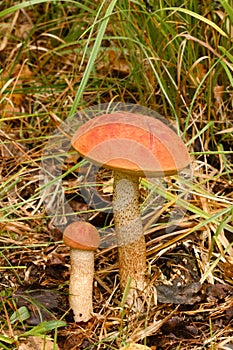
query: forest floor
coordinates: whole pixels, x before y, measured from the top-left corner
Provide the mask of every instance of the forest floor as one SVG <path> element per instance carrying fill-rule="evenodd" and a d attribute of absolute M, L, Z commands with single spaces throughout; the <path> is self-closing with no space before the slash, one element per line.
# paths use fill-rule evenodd
<path fill-rule="evenodd" d="M 166 35 L 169 43 L 166 54 L 171 55 L 171 60 L 162 55 L 160 67 L 154 71 L 150 63 L 156 64 L 157 58 L 150 60 L 142 45 L 148 45 L 152 53 L 153 31 L 158 20 L 147 1 L 132 2 L 126 10 L 119 4 L 98 47 L 102 26 L 98 11 L 99 2 L 81 2 L 77 4 L 62 2 L 46 2 L 23 7 L 22 3 L 11 11 L 14 0 L 0 3 L 0 90 L 0 327 L 0 349 L 45 349 L 78 350 L 118 349 L 130 343 L 143 344 L 153 350 L 200 349 L 233 349 L 233 187 L 232 183 L 233 161 L 232 65 L 230 56 L 225 56 L 220 68 L 218 48 L 210 49 L 208 39 L 220 47 L 223 34 L 208 22 L 195 26 L 196 18 L 185 12 L 177 19 L 165 17 L 163 33 L 176 23 L 194 26 L 197 39 L 186 51 L 177 55 L 171 49 L 177 34 L 188 45 L 188 38 L 179 33 Z M 112 197 L 112 173 L 102 168 L 98 169 L 80 158 L 70 145 L 73 130 L 90 107 L 97 104 L 110 104 L 114 102 L 137 104 L 159 111 L 179 133 L 186 144 L 191 157 L 190 171 L 179 176 L 166 177 L 160 181 L 140 180 L 142 218 L 147 246 L 147 280 L 151 290 L 139 311 L 133 311 L 126 304 L 119 286 L 118 254 L 111 207 Z M 85 323 L 75 323 L 68 302 L 70 261 L 69 250 L 62 241 L 63 228 L 74 219 L 89 221 L 101 232 L 101 244 L 95 255 L 95 274 L 93 295 L 94 317 Z M 206 11 L 205 19 L 223 21 L 224 8 L 219 7 L 211 12 Z M 76 103 L 80 115 L 72 119 L 68 117 Z M 111 1 L 106 3 L 100 12 L 106 10 Z M 162 49 L 161 40 L 158 51 Z"/>

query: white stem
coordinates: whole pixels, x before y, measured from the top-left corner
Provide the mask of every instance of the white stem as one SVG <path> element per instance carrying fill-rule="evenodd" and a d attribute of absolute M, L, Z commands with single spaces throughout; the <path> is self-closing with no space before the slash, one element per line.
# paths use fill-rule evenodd
<path fill-rule="evenodd" d="M 75 322 L 86 322 L 92 317 L 93 311 L 93 303 L 92 299 L 93 289 L 94 267 L 94 251 L 90 251 L 75 249 L 71 249 L 70 255 L 71 269 L 70 276 L 69 297 L 69 301 L 71 309 L 73 310 Z"/>
<path fill-rule="evenodd" d="M 114 220 L 118 243 L 120 279 L 121 288 L 123 291 L 130 277 L 132 279 L 131 286 L 132 289 L 137 288 L 135 289 L 143 290 L 145 286 L 146 256 L 146 248 L 144 235 L 140 212 L 139 201 L 140 194 L 139 191 L 139 180 L 137 176 L 135 176 L 117 171 L 115 171 L 114 176 L 113 210 L 114 214 Z"/>

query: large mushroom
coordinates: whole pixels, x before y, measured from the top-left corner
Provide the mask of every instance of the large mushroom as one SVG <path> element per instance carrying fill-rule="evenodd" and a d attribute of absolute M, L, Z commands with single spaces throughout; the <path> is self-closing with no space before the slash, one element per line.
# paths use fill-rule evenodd
<path fill-rule="evenodd" d="M 100 240 L 99 234 L 95 227 L 86 222 L 73 222 L 66 227 L 63 234 L 63 240 L 66 245 L 70 247 L 70 261 L 71 269 L 70 273 L 69 296 L 69 300 L 70 306 L 73 311 L 75 322 L 87 322 L 93 315 L 93 301 L 92 299 L 94 271 L 94 251 L 98 248 Z"/>
<path fill-rule="evenodd" d="M 82 156 L 97 165 L 114 170 L 113 208 L 113 212 L 118 245 L 119 262 L 120 284 L 122 291 L 131 279 L 130 291 L 131 297 L 137 295 L 137 290 L 142 291 L 145 287 L 146 255 L 146 248 L 144 235 L 140 212 L 139 197 L 140 199 L 139 186 L 139 177 L 161 177 L 176 174 L 189 165 L 190 159 L 185 145 L 175 132 L 164 123 L 158 119 L 149 116 L 127 112 L 114 112 L 98 116 L 88 121 L 79 128 L 74 135 L 72 141 L 72 145 L 78 152 Z"/>

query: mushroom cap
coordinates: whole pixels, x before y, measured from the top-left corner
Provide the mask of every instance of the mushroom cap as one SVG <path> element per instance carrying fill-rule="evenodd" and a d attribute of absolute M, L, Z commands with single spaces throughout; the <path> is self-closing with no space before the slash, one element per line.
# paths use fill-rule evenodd
<path fill-rule="evenodd" d="M 127 112 L 114 112 L 111 114 L 106 114 L 93 118 L 81 126 L 74 135 L 71 142 L 73 146 L 79 154 L 95 164 L 111 169 L 129 173 L 143 177 L 157 177 L 175 174 L 189 165 L 190 159 L 188 152 L 184 144 L 178 135 L 169 127 L 158 119 L 144 115 Z"/>
<path fill-rule="evenodd" d="M 100 237 L 98 232 L 96 228 L 92 225 L 86 222 L 73 222 L 66 227 L 63 234 L 63 240 L 66 245 L 73 249 L 77 249 L 93 251 L 97 249 L 99 245 L 100 241 Z"/>

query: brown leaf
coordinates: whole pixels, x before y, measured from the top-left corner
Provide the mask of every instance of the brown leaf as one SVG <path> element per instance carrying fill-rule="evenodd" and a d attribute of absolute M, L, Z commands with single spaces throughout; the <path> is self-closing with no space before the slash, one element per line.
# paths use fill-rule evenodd
<path fill-rule="evenodd" d="M 233 281 L 233 263 L 229 262 L 225 262 L 224 264 L 223 262 L 224 270 L 224 275 Z"/>
<path fill-rule="evenodd" d="M 172 286 L 167 285 L 163 285 L 157 286 L 156 285 L 158 302 L 163 303 L 184 304 L 189 304 L 187 305 L 193 304 L 200 301 L 201 300 L 201 296 L 202 295 L 198 294 L 201 290 L 202 285 L 198 282 L 194 283 L 192 283 L 184 286 L 170 285 Z"/>
<path fill-rule="evenodd" d="M 18 350 L 44 350 L 44 349 L 48 350 L 52 350 L 54 349 L 59 350 L 58 346 L 57 348 L 51 340 L 44 338 L 42 339 L 38 337 L 33 336 L 29 336 L 26 343 L 21 343 L 23 344 L 19 345 Z"/>
<path fill-rule="evenodd" d="M 50 311 L 58 307 L 59 302 L 58 299 L 58 294 L 52 291 L 40 289 L 41 290 L 25 291 L 21 287 L 15 292 L 16 303 L 17 307 L 26 306 L 30 313 L 31 317 L 25 321 L 30 325 L 37 325 L 43 321 L 47 321 L 52 320 L 55 318 Z"/>
<path fill-rule="evenodd" d="M 218 108 L 220 108 L 221 107 L 223 103 L 223 99 L 224 87 L 223 85 L 218 85 L 214 86 L 213 90 L 215 102 L 215 106 Z"/>
<path fill-rule="evenodd" d="M 129 74 L 130 72 L 130 68 L 126 60 L 120 56 L 120 54 L 113 50 L 109 50 L 109 56 L 110 66 L 111 70 L 114 70 L 119 72 L 120 73 L 125 74 Z"/>
<path fill-rule="evenodd" d="M 19 37 L 20 38 L 25 40 L 29 34 L 30 32 L 33 28 L 33 24 L 31 23 L 25 23 L 18 25 L 15 29 L 15 35 Z"/>
<path fill-rule="evenodd" d="M 178 316 L 174 316 L 165 323 L 162 327 L 162 331 L 166 334 L 171 334 L 181 338 L 193 338 L 197 336 L 198 334 L 198 329 L 193 325 L 188 324 L 188 322 L 183 319 L 184 318 Z"/>
<path fill-rule="evenodd" d="M 203 79 L 207 72 L 207 70 L 205 66 L 201 63 L 198 63 L 196 67 L 197 68 L 196 71 L 196 78 L 199 83 L 202 79 Z"/>
<path fill-rule="evenodd" d="M 150 350 L 150 348 L 144 345 L 137 344 L 133 343 L 130 344 L 120 348 L 119 350 Z"/>
<path fill-rule="evenodd" d="M 4 92 L 7 88 L 12 90 L 6 95 L 0 95 L 2 101 L 0 107 L 1 113 L 5 116 L 20 112 L 24 99 L 24 95 L 20 93 L 14 93 L 15 89 L 21 87 L 23 83 L 27 82 L 31 78 L 33 74 L 27 65 L 16 64 L 11 73 L 11 66 L 4 70 L 0 78 L 0 89 Z M 10 83 L 8 82 L 10 78 Z"/>
<path fill-rule="evenodd" d="M 217 283 L 219 284 L 210 285 L 205 286 L 206 292 L 209 298 L 213 299 L 217 299 L 220 300 L 225 299 L 227 295 L 233 295 L 233 289 L 231 286 L 224 284 Z"/>

